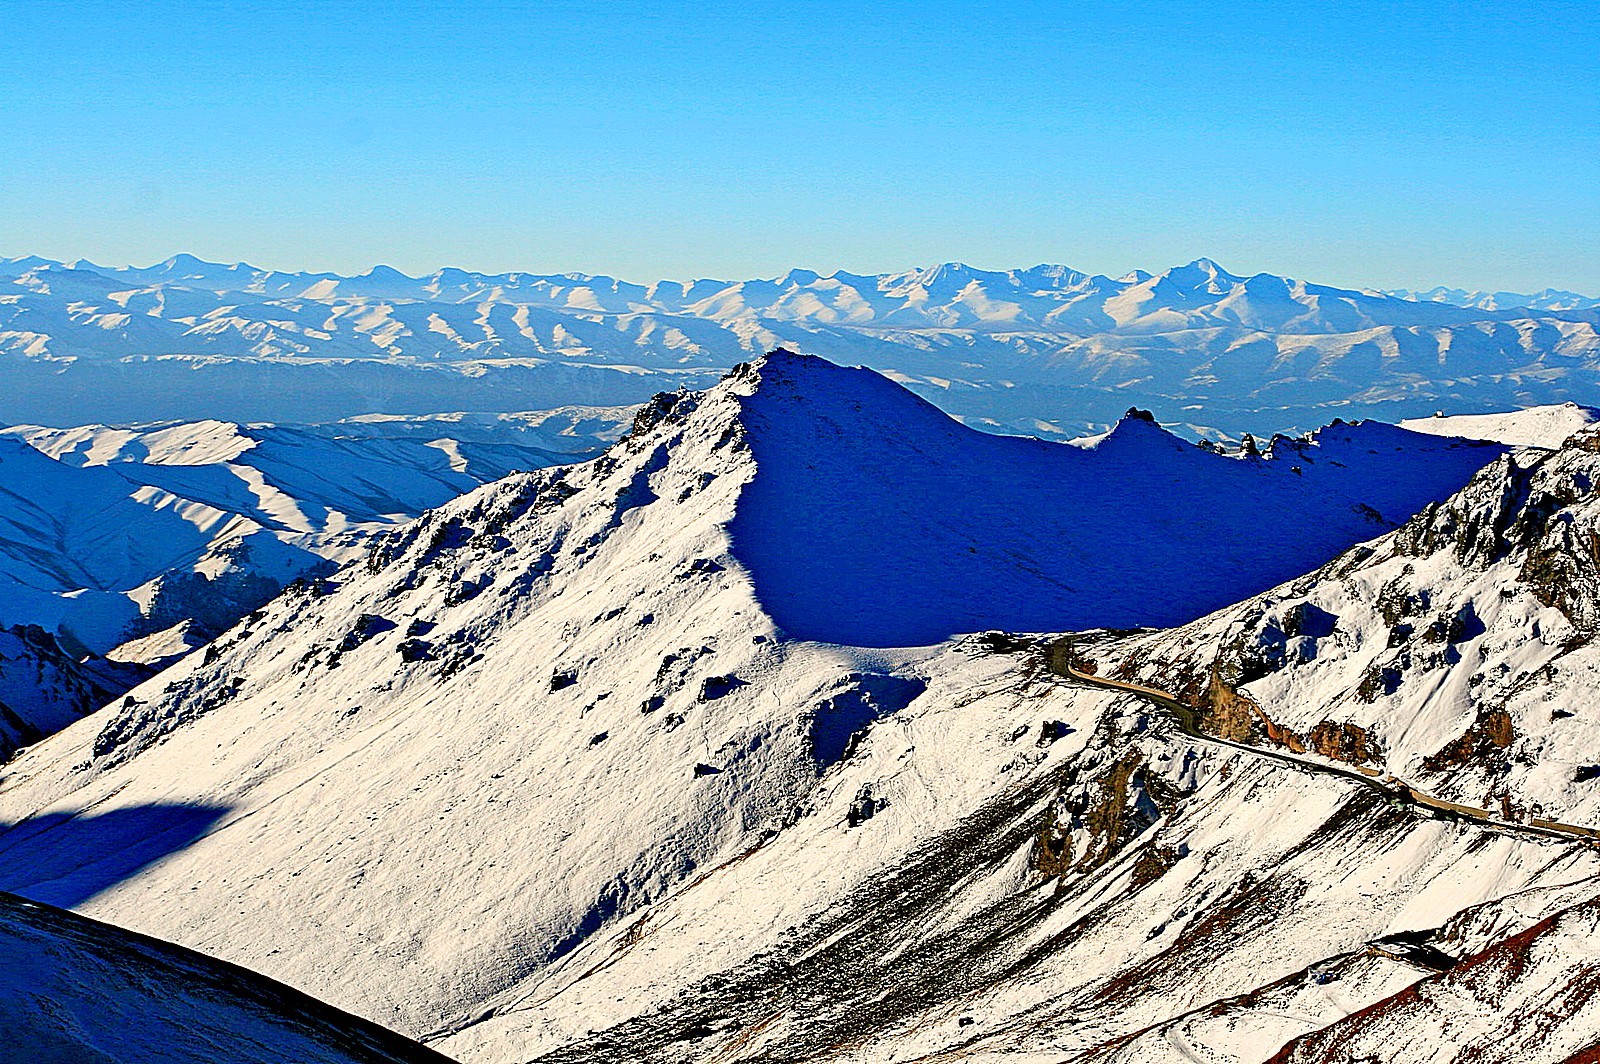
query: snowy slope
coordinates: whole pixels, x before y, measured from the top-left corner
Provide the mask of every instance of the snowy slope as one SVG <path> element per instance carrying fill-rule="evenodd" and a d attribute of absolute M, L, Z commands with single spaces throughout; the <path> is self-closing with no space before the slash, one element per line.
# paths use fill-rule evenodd
<path fill-rule="evenodd" d="M 1490 414 L 1440 416 L 1402 420 L 1400 426 L 1414 431 L 1460 438 L 1491 440 L 1510 445 L 1558 448 L 1569 436 L 1600 423 L 1600 410 L 1569 402 L 1563 404 Z"/>
<path fill-rule="evenodd" d="M 122 428 L 95 426 L 60 429 L 16 425 L 0 433 L 0 626 L 34 625 L 49 631 L 72 658 L 92 653 L 157 665 L 211 639 L 293 580 L 357 555 L 370 536 L 509 471 L 583 459 L 620 433 L 633 412 L 627 409 L 570 408 L 533 414 L 384 419 L 320 426 L 245 426 L 214 421 Z M 9 739 L 60 726 L 62 707 L 94 708 L 79 697 L 77 681 L 48 682 L 41 673 L 41 686 L 27 694 L 13 682 L 3 697 L 26 726 L 7 726 Z"/>
<path fill-rule="evenodd" d="M 100 652 L 116 647 L 140 617 L 168 619 L 160 606 L 168 585 L 182 574 L 197 574 L 214 584 L 228 570 L 272 584 L 266 591 L 246 591 L 202 627 L 221 630 L 288 580 L 312 570 L 321 560 L 341 561 L 360 552 L 365 538 L 509 471 L 588 457 L 604 437 L 558 434 L 573 423 L 619 430 L 632 411 L 565 411 L 463 426 L 459 420 L 373 421 L 325 426 L 249 426 L 210 422 L 119 428 L 93 426 L 65 429 L 19 426 L 0 430 L 0 492 L 11 501 L 0 520 L 0 578 L 8 587 L 2 620 L 43 625 Z M 538 428 L 553 419 L 555 432 Z"/>
<path fill-rule="evenodd" d="M 1148 638 L 1128 672 L 1202 701 L 1221 732 L 1287 747 L 1300 746 L 1341 759 L 1376 766 L 1454 802 L 1581 824 L 1600 825 L 1600 725 L 1589 705 L 1600 668 L 1600 577 L 1593 545 L 1600 532 L 1600 449 L 1591 430 L 1554 452 L 1527 450 L 1498 458 L 1451 500 L 1429 506 L 1397 533 L 1351 551 L 1318 571 L 1193 624 Z"/>
<path fill-rule="evenodd" d="M 1466 1060 L 1490 1064 L 1582 1064 L 1600 1055 L 1600 956 L 1594 945 L 1600 932 L 1600 899 L 1593 899 L 1548 918 L 1468 958 L 1446 972 L 1431 977 L 1286 1047 L 1269 1064 L 1337 1064 L 1378 1058 L 1392 1064 L 1414 1064 Z"/>
<path fill-rule="evenodd" d="M 362 1064 L 445 1064 L 447 1059 L 399 1036 L 236 967 L 71 914 L 0 893 L 0 1028 L 5 1029 L 5 1057 L 14 1061 L 104 1064 Z"/>
<path fill-rule="evenodd" d="M 839 369 L 816 359 L 766 360 L 761 371 L 762 388 L 745 403 L 743 415 L 757 472 L 730 527 L 734 547 L 776 623 L 794 637 L 874 647 L 921 644 L 991 627 L 1019 630 L 1173 624 L 1236 600 L 1244 589 L 1265 586 L 1303 570 L 1307 559 L 1330 556 L 1349 543 L 1370 537 L 1459 486 L 1496 452 L 1491 448 L 1439 441 L 1375 423 L 1331 426 L 1304 440 L 1277 439 L 1267 459 L 1215 454 L 1188 444 L 1140 416 L 1126 415 L 1105 438 L 1081 448 L 984 434 L 965 428 L 876 373 Z"/>
<path fill-rule="evenodd" d="M 113 707 L 38 744 L 7 766 L 0 807 L 0 886 L 237 962 L 471 1060 L 892 1059 L 968 1045 L 1025 1059 L 1062 1059 L 1407 931 L 1430 932 L 1469 907 L 1595 873 L 1600 862 L 1583 847 L 1432 821 L 1390 809 L 1359 786 L 1190 742 L 1135 699 L 1076 687 L 1049 676 L 1033 643 L 980 636 L 912 650 L 845 645 L 790 626 L 824 622 L 785 568 L 800 564 L 843 596 L 835 640 L 904 614 L 931 636 L 1025 618 L 1068 628 L 1096 602 L 1130 613 L 1206 608 L 1176 575 L 1211 549 L 1226 552 L 1236 598 L 1281 560 L 1271 542 L 1309 522 L 1327 539 L 1378 469 L 1394 473 L 1379 502 L 1446 494 L 1497 449 L 1458 446 L 1380 426 L 1340 426 L 1314 441 L 1278 441 L 1270 459 L 1220 455 L 1182 443 L 1136 416 L 1090 447 L 990 438 L 963 429 L 872 374 L 774 354 L 702 395 L 662 396 L 606 456 L 583 465 L 516 475 L 474 492 L 377 541 L 366 558 L 287 594 Z M 1138 534 L 1156 493 L 1189 509 L 1164 560 Z M 957 578 L 986 584 L 988 603 L 918 577 L 958 552 L 977 557 Z M 1169 566 L 1167 580 L 1122 587 L 1114 556 L 1124 548 Z M 993 507 L 980 470 L 1003 463 L 1037 490 Z M 893 586 L 875 585 L 871 560 L 892 540 L 913 546 Z M 1393 993 L 1398 977 L 1380 970 L 1348 983 L 1357 1006 Z M 845 503 L 807 525 L 820 499 L 812 468 L 829 473 Z M 1297 1028 L 1274 1027 L 1260 1057 L 1334 1017 L 1319 1012 Z M 1133 635 L 1096 650 L 1113 669 L 1152 637 Z M 1104 530 L 1115 481 L 1129 497 L 1114 536 Z M 1357 514 L 1349 539 L 1382 528 Z M 882 644 L 912 633 L 872 627 Z M 927 495 L 945 492 L 934 526 Z"/>
<path fill-rule="evenodd" d="M 1132 402 L 1212 432 L 1311 428 L 1334 418 L 1417 416 L 1439 408 L 1474 409 L 1592 399 L 1600 360 L 1600 312 L 1591 301 L 1554 298 L 1525 305 L 1401 298 L 1261 274 L 1233 275 L 1210 260 L 1115 279 L 1056 266 L 990 272 L 955 263 L 876 275 L 791 270 L 776 278 L 636 284 L 598 275 L 479 274 L 451 268 L 415 278 L 381 266 L 359 277 L 267 271 L 180 256 L 145 269 L 21 260 L 0 267 L 0 381 L 14 382 L 7 419 L 64 423 L 158 419 L 323 420 L 370 412 L 426 413 L 441 409 L 520 410 L 573 402 L 625 404 L 677 386 L 704 387 L 730 366 L 779 345 L 883 370 L 974 426 L 1064 438 L 1102 429 Z"/>
<path fill-rule="evenodd" d="M 93 655 L 68 653 L 51 634 L 36 626 L 20 625 L 0 628 L 0 761 L 10 757 L 18 747 L 32 743 L 101 707 L 150 675 L 155 669 L 139 663 L 112 661 Z"/>

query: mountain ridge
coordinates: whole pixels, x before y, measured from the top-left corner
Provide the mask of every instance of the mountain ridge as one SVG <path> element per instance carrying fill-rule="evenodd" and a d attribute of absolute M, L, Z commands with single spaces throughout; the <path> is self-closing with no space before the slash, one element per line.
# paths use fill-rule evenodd
<path fill-rule="evenodd" d="M 1079 790 L 1115 809 L 1074 835 L 1084 874 L 1119 895 L 1120 848 L 1151 823 L 1150 810 L 1209 781 L 1249 809 L 1292 802 L 1331 817 L 1348 795 L 1325 781 L 1269 778 L 1247 763 L 1219 775 L 1165 741 L 1147 718 L 1053 683 L 1029 665 L 1036 642 L 992 632 L 914 647 L 831 644 L 778 618 L 785 593 L 751 563 L 751 540 L 776 535 L 792 512 L 748 496 L 766 476 L 781 504 L 797 471 L 772 467 L 775 448 L 825 472 L 857 423 L 881 423 L 866 445 L 883 451 L 878 472 L 942 467 L 950 440 L 1080 484 L 1115 478 L 1117 451 L 1225 472 L 1198 478 L 1215 499 L 1237 495 L 1237 483 L 1281 485 L 1311 508 L 1324 495 L 1348 514 L 1332 461 L 1355 455 L 1401 468 L 1392 440 L 1410 440 L 1415 470 L 1500 452 L 1377 427 L 1392 449 L 1373 456 L 1359 427 L 1339 426 L 1323 441 L 1276 441 L 1268 456 L 1210 454 L 1133 415 L 1097 445 L 1073 446 L 976 434 L 879 376 L 784 353 L 741 367 L 705 394 L 666 394 L 641 412 L 628 436 L 590 463 L 510 475 L 388 533 L 329 578 L 304 582 L 109 709 L 36 744 L 8 765 L 0 812 L 0 886 L 239 962 L 470 1060 L 524 1060 L 559 1051 L 613 1061 L 653 1037 L 655 1008 L 676 1033 L 640 1057 L 659 1060 L 703 1056 L 705 979 L 729 978 L 755 996 L 731 1009 L 745 1027 L 770 995 L 823 999 L 770 1030 L 790 1059 L 811 1059 L 867 1021 L 856 990 L 819 972 L 859 945 L 834 922 L 867 919 L 871 951 L 893 936 L 911 951 L 892 966 L 896 1003 L 860 1034 L 889 1039 L 937 994 L 1006 994 L 1005 957 L 1091 899 L 1092 891 L 1044 905 L 1053 857 L 1035 841 L 1070 820 Z M 926 569 L 931 551 L 972 544 L 987 567 L 990 614 L 976 617 L 939 589 L 856 586 L 854 602 L 940 612 L 941 631 L 1024 604 L 1059 561 L 1030 544 L 1060 545 L 1038 508 L 954 506 L 941 529 L 869 514 L 858 555 L 900 538 Z M 951 967 L 934 961 L 998 919 L 1012 911 L 1023 937 Z M 1353 945 L 1385 932 L 1393 914 L 1364 901 L 1340 941 Z M 820 581 L 842 549 L 792 527 L 782 531 L 815 551 L 802 571 Z M 1527 886 L 1553 874 L 1530 856 L 1495 882 Z M 1203 852 L 1237 874 L 1252 860 L 1213 840 Z M 1310 815 L 1275 829 L 1289 848 L 1321 822 Z M 1126 741 L 1149 768 L 1113 784 Z M 1282 941 L 1272 964 L 1304 968 L 1306 945 Z M 1188 591 L 1169 581 L 1139 589 L 1149 607 Z M 83 840 L 116 824 L 115 860 Z M 954 1013 L 911 1038 L 947 1039 L 958 1029 Z M 1236 965 L 1208 977 L 1217 992 L 1245 977 Z M 1231 543 L 1248 544 L 1261 529 L 1224 522 Z M 925 484 L 906 476 L 890 500 L 926 495 Z M 770 520 L 739 530 L 740 509 L 753 506 Z M 1442 856 L 1428 879 L 1462 878 Z M 1200 987 L 1155 995 L 1176 1007 Z M 1078 956 L 1086 980 L 1108 973 Z M 1488 901 L 1488 884 L 1462 895 Z"/>

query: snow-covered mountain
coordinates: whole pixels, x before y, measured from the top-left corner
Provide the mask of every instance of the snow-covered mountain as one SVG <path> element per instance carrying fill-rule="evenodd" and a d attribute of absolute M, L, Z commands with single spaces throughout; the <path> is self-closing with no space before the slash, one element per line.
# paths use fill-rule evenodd
<path fill-rule="evenodd" d="M 945 1054 L 1025 1060 L 1188 1060 L 1199 1044 L 1216 1059 L 1257 1060 L 1448 965 L 1451 926 L 1509 934 L 1580 901 L 1600 853 L 1568 836 L 1429 818 L 1363 782 L 1190 736 L 1143 700 L 1057 676 L 1048 640 L 974 631 L 1191 622 L 1176 630 L 1090 633 L 1076 647 L 1100 673 L 1186 684 L 1266 643 L 1249 604 L 1289 595 L 1267 587 L 1366 538 L 1307 584 L 1404 552 L 1414 590 L 1436 576 L 1476 587 L 1478 559 L 1448 565 L 1444 525 L 1497 533 L 1495 480 L 1548 468 L 1551 491 L 1595 456 L 1578 448 L 1542 459 L 1376 425 L 1341 425 L 1253 456 L 1197 448 L 1130 414 L 1105 436 L 1067 446 L 973 433 L 872 373 L 781 353 L 740 368 L 707 393 L 660 396 L 607 454 L 586 464 L 507 476 L 384 536 L 334 575 L 300 585 L 109 709 L 35 745 L 7 766 L 0 801 L 0 887 L 237 962 L 469 1060 L 895 1060 Z M 1535 607 L 1587 547 L 1550 520 L 1524 544 L 1548 578 L 1474 613 L 1492 641 L 1460 615 L 1446 590 L 1410 612 L 1414 656 L 1359 721 L 1398 772 L 1413 770 L 1424 737 L 1379 729 L 1408 700 L 1443 699 L 1424 683 L 1492 643 L 1511 671 L 1458 689 L 1506 695 L 1513 720 L 1536 717 L 1543 637 L 1565 639 L 1563 606 Z M 1372 646 L 1367 581 L 1352 577 L 1351 601 L 1298 610 L 1281 666 L 1260 676 L 1225 673 L 1236 701 L 1321 662 L 1360 692 Z M 1509 778 L 1516 797 L 1569 820 L 1592 812 L 1573 767 L 1556 755 Z M 1448 749 L 1467 727 L 1472 755 L 1424 778 L 1466 796 L 1488 765 L 1470 718 L 1459 707 L 1429 710 Z M 1536 763 L 1552 742 L 1587 743 L 1593 715 L 1579 705 L 1570 719 L 1517 725 Z M 1514 583 L 1522 546 L 1486 562 Z M 1319 736 L 1315 723 L 1276 709 L 1275 722 Z"/>
<path fill-rule="evenodd" d="M 1600 434 L 1590 430 L 1556 451 L 1522 450 L 1497 458 L 1449 501 L 1428 505 L 1399 532 L 1354 550 L 1305 577 L 1189 625 L 1148 637 L 1123 673 L 1190 696 L 1211 715 L 1219 732 L 1293 750 L 1310 749 L 1351 762 L 1376 766 L 1450 801 L 1600 827 L 1600 720 L 1587 706 L 1600 662 L 1593 638 L 1600 629 L 1600 499 L 1593 494 L 1600 463 Z"/>
<path fill-rule="evenodd" d="M 1549 288 L 1529 294 L 1500 291 L 1495 292 L 1475 291 L 1439 286 L 1425 291 L 1394 290 L 1386 293 L 1403 299 L 1444 303 L 1457 306 L 1489 310 L 1501 310 L 1523 308 L 1539 311 L 1550 310 L 1558 311 L 1600 308 L 1600 298 L 1582 295 L 1574 292 Z"/>
<path fill-rule="evenodd" d="M 84 658 L 93 654 L 130 664 L 159 665 L 213 638 L 297 578 L 318 574 L 363 551 L 368 537 L 511 471 L 588 458 L 623 431 L 633 412 L 625 408 L 566 408 L 537 414 L 366 419 L 321 426 L 241 425 L 214 421 L 119 428 L 17 426 L 0 430 L 0 626 L 14 630 L 0 656 L 0 756 L 105 701 L 147 674 Z"/>
<path fill-rule="evenodd" d="M 241 1064 L 449 1064 L 447 1058 L 374 1025 L 239 968 L 59 910 L 0 893 L 0 1027 L 5 1031 L 5 1058 L 31 1064 L 166 1064 L 173 1062 Z"/>
<path fill-rule="evenodd" d="M 32 743 L 112 701 L 156 671 L 152 664 L 140 661 L 115 661 L 81 650 L 71 654 L 63 648 L 55 635 L 35 625 L 0 626 L 0 762 L 11 756 L 18 747 Z"/>
<path fill-rule="evenodd" d="M 1340 417 L 1419 417 L 1440 408 L 1473 411 L 1588 398 L 1600 379 L 1600 310 L 1590 301 L 1484 306 L 1337 288 L 1263 274 L 1235 276 L 1209 260 L 1115 279 L 1055 266 L 989 272 L 954 263 L 876 276 L 794 270 L 769 280 L 632 283 L 602 276 L 474 273 L 450 268 L 417 279 L 381 266 L 358 277 L 268 271 L 181 256 L 145 269 L 26 259 L 0 263 L 0 381 L 8 385 L 9 419 L 69 423 L 167 418 L 294 421 L 335 419 L 363 413 L 525 409 L 575 403 L 639 403 L 656 391 L 707 385 L 729 367 L 779 345 L 879 369 L 976 427 L 1067 438 L 1103 428 L 1131 403 L 1153 408 L 1165 420 L 1236 437 L 1247 429 L 1304 430 Z"/>
<path fill-rule="evenodd" d="M 1397 779 L 1445 803 L 1482 810 L 1508 825 L 1575 825 L 1568 837 L 1600 839 L 1600 723 L 1591 700 L 1600 668 L 1600 577 L 1594 545 L 1600 535 L 1600 435 L 1591 426 L 1553 452 L 1529 449 L 1499 458 L 1449 501 L 1428 507 L 1399 531 L 1342 556 L 1316 572 L 1188 626 L 1131 640 L 1110 671 L 1181 695 L 1203 712 L 1202 726 L 1219 736 L 1326 764 L 1342 762 Z M 1600 881 L 1590 869 L 1549 890 L 1507 894 L 1501 901 L 1465 911 L 1427 937 L 1449 962 L 1405 991 L 1357 1005 L 1349 1017 L 1299 1039 L 1273 1061 L 1585 1060 L 1600 1041 L 1600 1018 L 1589 1005 L 1600 962 L 1593 940 Z M 1506 870 L 1497 859 L 1468 862 L 1477 874 L 1494 877 Z M 1248 1003 L 1252 1010 L 1287 1000 L 1281 993 Z M 1196 1018 L 1192 1025 L 1221 1033 L 1217 1018 Z M 1221 1027 L 1243 1025 L 1234 1007 Z"/>

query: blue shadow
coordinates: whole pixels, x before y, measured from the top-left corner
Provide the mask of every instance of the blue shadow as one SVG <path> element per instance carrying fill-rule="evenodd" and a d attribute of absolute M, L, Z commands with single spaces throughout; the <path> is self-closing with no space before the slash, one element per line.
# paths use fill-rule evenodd
<path fill-rule="evenodd" d="M 54 813 L 29 818 L 12 825 L 0 824 L 0 890 L 66 909 L 77 906 L 198 840 L 229 811 L 226 807 L 170 804 L 115 809 L 102 813 Z"/>

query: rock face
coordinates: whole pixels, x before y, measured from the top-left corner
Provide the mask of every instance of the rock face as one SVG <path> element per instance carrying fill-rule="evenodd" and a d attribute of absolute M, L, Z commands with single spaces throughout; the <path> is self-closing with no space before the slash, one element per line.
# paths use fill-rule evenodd
<path fill-rule="evenodd" d="M 1600 497 L 1600 456 L 1585 432 L 1555 451 L 1525 450 L 1496 459 L 1453 497 L 1428 506 L 1391 536 L 1357 548 L 1319 570 L 1200 622 L 1146 641 L 1122 671 L 1200 694 L 1210 729 L 1228 738 L 1259 738 L 1357 764 L 1376 765 L 1472 805 L 1498 804 L 1537 815 L 1600 819 L 1600 794 L 1576 781 L 1600 735 L 1585 706 L 1600 660 L 1594 640 L 1600 615 Z M 1323 619 L 1309 629 L 1304 619 L 1312 613 Z"/>
<path fill-rule="evenodd" d="M 14 626 L 0 629 L 0 762 L 10 757 L 21 747 L 35 742 L 94 711 L 150 675 L 154 670 L 141 664 L 111 661 L 93 655 L 73 656 L 63 649 L 51 634 L 36 626 Z"/>
<path fill-rule="evenodd" d="M 1457 501 L 1504 471 L 1492 464 L 1461 492 L 1435 478 L 1498 454 L 1356 425 L 1293 446 L 1295 474 L 1274 445 L 1255 458 L 1202 452 L 1137 418 L 1079 447 L 980 437 L 872 375 L 781 353 L 743 368 L 713 389 L 652 403 L 635 431 L 593 462 L 505 477 L 389 533 L 330 577 L 303 582 L 111 708 L 32 747 L 8 765 L 0 799 L 0 886 L 239 963 L 469 1061 L 871 1061 L 952 1055 L 1152 1062 L 1190 1038 L 1252 1061 L 1420 979 L 1415 957 L 1467 955 L 1451 930 L 1469 916 L 1477 938 L 1501 939 L 1577 902 L 1570 887 L 1600 871 L 1600 853 L 1577 841 L 1436 819 L 1362 784 L 1191 737 L 1142 699 L 1069 683 L 1050 670 L 1053 637 L 995 630 L 1101 603 L 1154 610 L 1195 592 L 1169 575 L 1211 553 L 1215 580 L 1263 577 L 1267 522 L 1384 530 L 1354 509 L 1346 486 L 1395 470 L 1387 488 Z M 1332 696 L 1297 718 L 1271 686 L 1328 667 L 1353 691 L 1372 656 L 1393 651 L 1378 597 L 1405 565 L 1412 639 L 1445 669 L 1516 616 L 1569 623 L 1535 598 L 1472 601 L 1482 629 L 1432 621 L 1461 615 L 1440 581 L 1477 578 L 1458 562 L 1396 552 L 1393 531 L 1313 576 L 1172 630 L 1083 632 L 1070 645 L 1103 676 L 1208 675 L 1219 662 L 1238 669 L 1226 682 L 1315 751 L 1433 752 L 1474 718 L 1439 714 L 1439 742 L 1395 728 L 1393 699 L 1435 697 L 1406 684 L 1370 703 Z M 777 558 L 798 564 L 861 632 L 873 616 L 915 618 L 946 639 L 918 647 L 848 645 L 784 620 L 818 618 Z M 1136 531 L 1158 493 L 1202 500 L 1164 528 L 1189 553 L 1158 577 L 1124 585 L 1117 549 L 1148 559 Z M 964 598 L 910 568 L 966 556 L 952 571 L 988 596 Z M 1530 795 L 1568 765 L 1515 760 L 1504 778 Z M 1033 490 L 984 505 L 994 464 L 1007 462 Z M 1121 477 L 1126 523 L 1082 503 Z M 887 583 L 865 579 L 884 554 L 907 561 Z M 1506 704 L 1518 737 L 1540 733 L 1515 698 Z M 813 514 L 827 471 L 843 501 Z M 1321 582 L 1346 573 L 1359 595 Z"/>
<path fill-rule="evenodd" d="M 1600 959 L 1593 946 L 1600 929 L 1600 900 L 1590 900 L 1540 921 L 1525 930 L 1465 958 L 1445 972 L 1427 978 L 1320 1031 L 1295 1040 L 1271 1059 L 1268 1064 L 1341 1064 L 1368 1059 L 1404 1064 L 1468 1060 L 1494 1064 L 1583 1064 L 1600 1054 Z"/>

